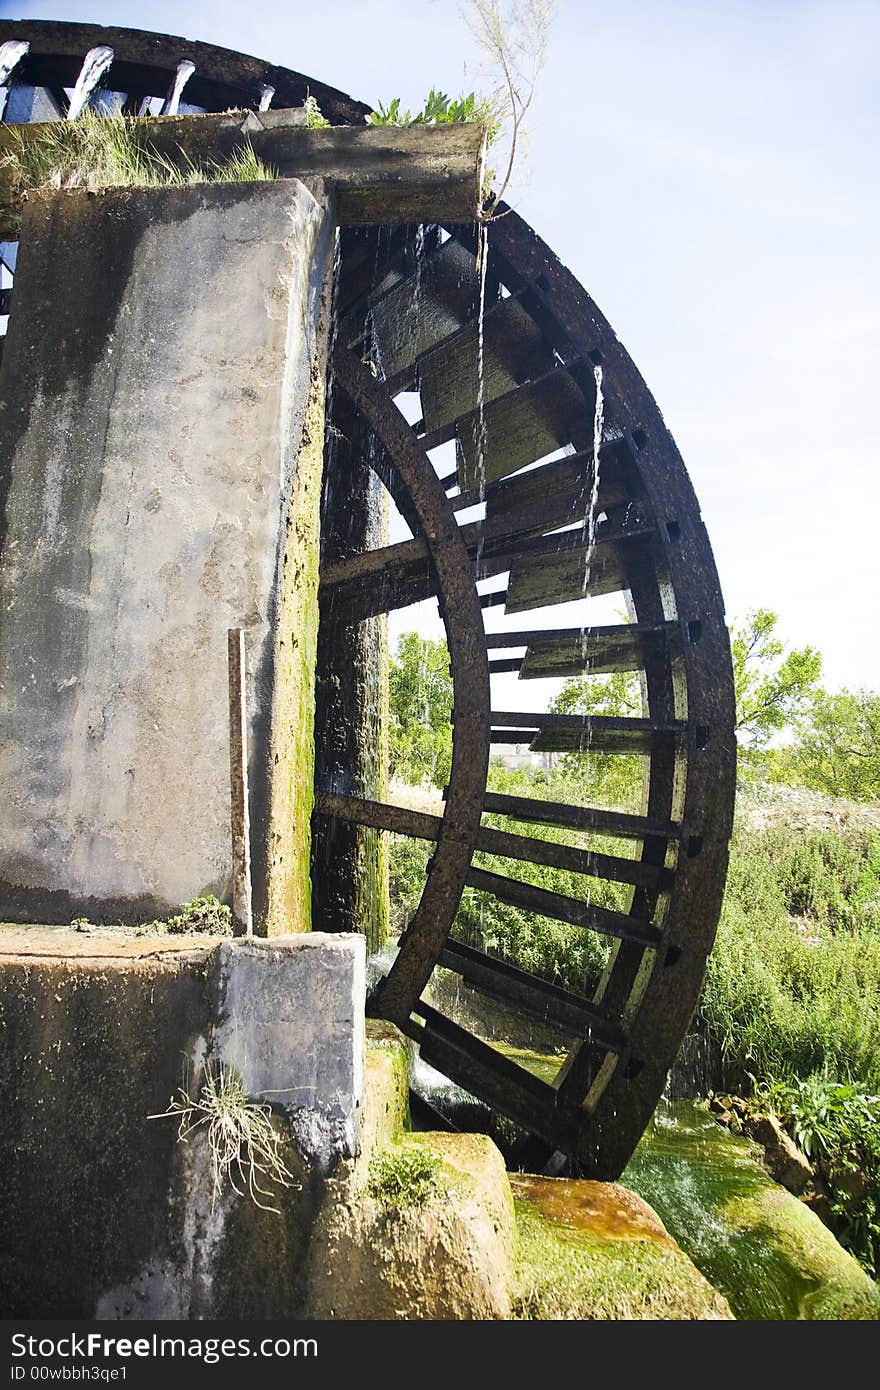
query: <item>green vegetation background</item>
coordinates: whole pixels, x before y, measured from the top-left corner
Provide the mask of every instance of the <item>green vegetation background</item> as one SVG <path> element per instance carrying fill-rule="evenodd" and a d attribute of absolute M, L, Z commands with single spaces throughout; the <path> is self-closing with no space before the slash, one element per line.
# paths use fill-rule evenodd
<path fill-rule="evenodd" d="M 880 696 L 864 691 L 827 692 L 820 687 L 821 657 L 812 647 L 788 652 L 777 634 L 777 615 L 761 609 L 730 630 L 737 695 L 740 787 L 724 906 L 694 1027 L 723 1058 L 727 1085 L 777 1113 L 800 1145 L 832 1178 L 830 1198 L 839 1236 L 873 1273 L 880 1262 L 880 805 Z M 404 634 L 391 667 L 391 774 L 403 796 L 425 809 L 437 804 L 450 772 L 452 691 L 445 642 Z M 589 932 L 499 903 L 489 895 L 467 888 L 453 930 L 460 939 L 588 996 L 597 989 L 610 943 Z M 643 761 L 636 756 L 561 756 L 550 769 L 508 767 L 494 759 L 488 783 L 493 790 L 537 798 L 639 810 Z M 483 854 L 475 863 L 561 893 L 625 910 L 630 890 L 622 885 Z M 637 676 L 582 677 L 567 681 L 552 707 L 561 711 L 600 714 L 641 713 Z M 430 845 L 396 838 L 391 851 L 392 914 L 399 931 L 418 901 Z M 590 846 L 619 855 L 633 854 L 631 844 L 592 836 Z M 542 837 L 586 846 L 585 836 L 542 826 Z M 518 830 L 508 819 L 488 817 L 486 823 Z M 857 1204 L 849 1196 L 856 1173 L 861 1193 Z"/>

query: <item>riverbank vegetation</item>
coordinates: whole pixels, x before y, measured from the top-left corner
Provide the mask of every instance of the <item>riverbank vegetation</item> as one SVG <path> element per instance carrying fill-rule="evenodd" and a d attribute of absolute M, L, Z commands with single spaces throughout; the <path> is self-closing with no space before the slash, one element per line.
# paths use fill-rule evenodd
<path fill-rule="evenodd" d="M 724 905 L 694 1026 L 722 1070 L 726 1087 L 776 1115 L 816 1168 L 827 1221 L 870 1272 L 880 1268 L 880 696 L 867 692 L 827 692 L 820 687 L 821 658 L 811 647 L 789 652 L 778 637 L 776 615 L 761 609 L 732 630 L 740 748 L 740 785 Z M 402 797 L 438 813 L 451 751 L 451 693 L 445 643 L 404 636 L 391 675 L 392 773 Z M 466 888 L 453 930 L 459 939 L 587 996 L 597 987 L 611 947 L 598 935 L 523 911 Z M 559 756 L 550 767 L 490 765 L 489 786 L 496 791 L 552 800 L 638 810 L 641 794 L 641 759 L 596 754 Z M 609 907 L 626 909 L 629 890 L 620 884 L 481 854 L 475 859 L 482 867 Z M 569 679 L 551 706 L 562 713 L 639 713 L 638 681 L 628 675 Z M 400 839 L 391 846 L 392 913 L 400 930 L 418 901 L 430 845 Z M 617 855 L 633 854 L 632 843 L 542 827 L 544 837 Z M 518 829 L 499 818 L 497 828 Z"/>

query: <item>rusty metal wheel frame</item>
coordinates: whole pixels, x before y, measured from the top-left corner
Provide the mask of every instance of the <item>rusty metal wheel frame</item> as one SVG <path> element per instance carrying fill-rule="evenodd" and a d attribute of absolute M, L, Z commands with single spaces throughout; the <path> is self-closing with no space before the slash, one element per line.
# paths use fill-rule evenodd
<path fill-rule="evenodd" d="M 732 670 L 723 607 L 711 550 L 684 465 L 646 385 L 592 300 L 544 243 L 512 212 L 491 224 L 488 279 L 523 306 L 552 360 L 554 390 L 573 380 L 588 404 L 590 373 L 601 365 L 609 443 L 632 496 L 595 533 L 621 573 L 636 631 L 647 636 L 638 650 L 646 717 L 641 721 L 581 720 L 580 733 L 546 717 L 488 716 L 488 669 L 509 669 L 511 662 L 488 662 L 477 584 L 483 576 L 539 566 L 578 544 L 549 524 L 494 543 L 488 521 L 479 540 L 456 520 L 455 480 L 438 480 L 427 453 L 438 433 L 406 426 L 392 399 L 402 380 L 382 384 L 349 352 L 335 353 L 336 381 L 393 463 L 392 493 L 421 533 L 410 546 L 399 594 L 411 601 L 436 593 L 446 625 L 455 691 L 454 766 L 441 822 L 393 807 L 317 793 L 322 812 L 438 842 L 420 904 L 405 934 L 396 964 L 370 1005 L 420 1040 L 424 1057 L 536 1136 L 523 1153 L 535 1166 L 555 1148 L 574 1154 L 591 1175 L 613 1178 L 623 1167 L 654 1108 L 697 1001 L 720 907 L 732 814 L 735 765 Z M 629 834 L 642 848 L 626 873 L 634 886 L 628 926 L 582 913 L 586 925 L 618 936 L 615 954 L 595 999 L 588 1002 L 486 956 L 457 947 L 448 937 L 463 885 L 522 895 L 515 879 L 505 885 L 470 864 L 474 851 L 531 853 L 514 843 L 525 838 L 481 827 L 481 815 L 502 812 L 515 824 L 567 823 L 581 830 Z M 164 97 L 183 57 L 196 63 L 185 98 L 206 110 L 259 105 L 267 87 L 275 87 L 275 105 L 297 105 L 310 92 L 333 123 L 360 122 L 369 108 L 305 76 L 227 50 L 171 37 L 84 25 L 18 21 L 4 25 L 0 37 L 28 40 L 31 49 L 12 73 L 12 83 L 44 88 L 60 103 L 62 88 L 73 86 L 86 50 L 105 42 L 116 51 L 107 87 L 125 93 L 125 109 L 134 110 L 146 96 Z M 516 720 L 540 743 L 542 739 L 642 740 L 651 762 L 642 817 L 569 806 L 569 821 L 553 821 L 548 806 L 503 806 L 504 798 L 484 793 L 490 740 L 509 739 Z M 537 1079 L 428 1005 L 420 996 L 437 962 L 523 1006 L 581 1036 L 552 1086 Z M 362 598 L 387 558 L 365 556 L 324 579 L 352 597 L 352 622 L 372 611 Z M 620 874 L 607 856 L 573 849 L 580 872 Z M 583 452 L 589 425 L 582 418 L 563 442 Z M 449 228 L 457 245 L 474 254 L 473 228 Z M 546 389 L 527 375 L 519 400 Z M 466 423 L 458 418 L 451 437 L 462 440 Z"/>

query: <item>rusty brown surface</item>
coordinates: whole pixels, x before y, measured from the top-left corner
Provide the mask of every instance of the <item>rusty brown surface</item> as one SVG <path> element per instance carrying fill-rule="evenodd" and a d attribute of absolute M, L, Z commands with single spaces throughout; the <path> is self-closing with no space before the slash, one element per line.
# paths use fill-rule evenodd
<path fill-rule="evenodd" d="M 393 408 L 367 368 L 346 349 L 337 348 L 334 358 L 335 385 L 356 405 L 394 461 L 421 519 L 440 594 L 456 697 L 452 769 L 441 831 L 421 899 L 391 971 L 375 992 L 370 1011 L 400 1023 L 407 1018 L 430 976 L 452 923 L 470 864 L 482 812 L 488 761 L 489 675 L 481 612 L 465 550 L 455 518 L 430 462 L 401 415 Z"/>

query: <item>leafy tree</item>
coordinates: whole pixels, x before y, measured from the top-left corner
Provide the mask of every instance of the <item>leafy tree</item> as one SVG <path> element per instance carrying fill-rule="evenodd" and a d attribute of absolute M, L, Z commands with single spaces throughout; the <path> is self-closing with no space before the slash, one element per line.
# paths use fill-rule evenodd
<path fill-rule="evenodd" d="M 640 682 L 638 676 L 631 672 L 622 672 L 603 676 L 593 676 L 587 675 L 569 678 L 551 704 L 551 710 L 556 713 L 601 716 L 625 716 L 640 717 L 642 712 Z"/>
<path fill-rule="evenodd" d="M 880 800 L 880 694 L 862 689 L 854 691 L 845 689 L 833 694 L 821 689 L 814 691 L 798 726 L 798 739 L 792 747 L 781 750 L 775 774 L 779 780 L 797 782 L 811 789 L 860 801 Z"/>
<path fill-rule="evenodd" d="M 821 673 L 821 654 L 811 646 L 786 652 L 785 645 L 776 634 L 777 614 L 768 609 L 761 608 L 749 612 L 743 625 L 733 625 L 730 630 L 736 700 L 736 729 L 740 743 L 746 752 L 755 752 L 766 747 L 773 736 L 795 720 L 807 706 Z"/>
<path fill-rule="evenodd" d="M 587 758 L 581 753 L 564 754 L 559 761 L 556 776 L 572 784 L 574 799 L 586 798 L 593 804 L 604 803 L 624 809 L 638 810 L 641 795 L 643 762 L 641 756 L 594 752 Z M 640 717 L 642 713 L 641 686 L 638 674 L 631 672 L 621 672 L 608 675 L 585 675 L 568 679 L 550 706 L 551 712 L 583 715 Z"/>
<path fill-rule="evenodd" d="M 430 784 L 442 788 L 449 780 L 452 752 L 452 730 L 451 721 L 453 694 L 447 645 L 444 639 L 424 639 L 413 631 L 400 636 L 395 655 L 391 658 L 389 673 L 390 701 L 390 774 L 412 785 Z"/>
<path fill-rule="evenodd" d="M 731 625 L 730 634 L 736 701 L 736 731 L 747 761 L 765 749 L 774 734 L 796 721 L 808 707 L 821 671 L 821 656 L 812 646 L 788 651 L 776 634 L 777 614 L 766 608 L 749 612 L 743 623 Z M 568 679 L 551 707 L 555 712 L 590 715 L 640 716 L 642 712 L 640 679 L 634 672 L 600 676 L 584 675 Z M 587 763 L 577 755 L 566 755 L 561 765 L 569 776 L 589 777 L 592 794 L 618 799 L 620 805 L 631 804 L 637 798 L 640 784 L 640 763 L 638 759 L 596 754 Z"/>

